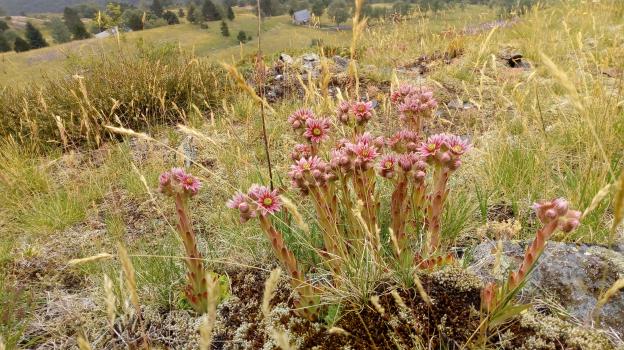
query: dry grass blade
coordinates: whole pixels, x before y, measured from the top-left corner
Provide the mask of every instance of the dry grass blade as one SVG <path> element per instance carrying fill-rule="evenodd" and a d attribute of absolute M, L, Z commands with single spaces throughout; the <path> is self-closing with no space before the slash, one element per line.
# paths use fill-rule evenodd
<path fill-rule="evenodd" d="M 77 265 L 104 260 L 105 260 L 113 258 L 113 255 L 106 253 L 101 253 L 96 255 L 84 258 L 77 259 L 73 259 L 68 262 L 68 265 L 72 266 Z"/>
<path fill-rule="evenodd" d="M 283 205 L 286 209 L 293 217 L 296 224 L 300 229 L 306 233 L 309 233 L 309 227 L 298 210 L 296 206 L 289 198 L 284 196 L 279 196 L 282 201 Z"/>
<path fill-rule="evenodd" d="M 610 298 L 617 294 L 621 289 L 624 289 L 624 278 L 621 278 L 614 283 L 600 298 L 597 303 L 592 312 L 592 319 L 598 323 L 599 313 L 602 307 L 608 302 Z"/>
<path fill-rule="evenodd" d="M 255 91 L 246 81 L 240 72 L 235 67 L 225 63 L 222 63 L 223 66 L 241 89 L 246 92 L 249 96 L 269 110 L 273 113 L 276 111 L 270 106 L 266 100 L 257 95 Z"/>
<path fill-rule="evenodd" d="M 134 267 L 126 250 L 120 242 L 118 245 L 118 256 L 120 260 L 124 274 L 126 284 L 127 284 L 130 297 L 132 303 L 139 321 L 141 329 L 141 333 L 143 340 L 143 344 L 145 348 L 149 348 L 149 342 L 145 330 L 142 317 L 141 308 L 137 291 L 137 286 Z"/>
<path fill-rule="evenodd" d="M 333 334 L 335 334 L 349 336 L 352 334 L 342 328 L 338 327 L 331 327 L 328 331 L 328 333 Z"/>
<path fill-rule="evenodd" d="M 598 191 L 592 200 L 590 204 L 585 210 L 582 215 L 582 218 L 584 218 L 597 208 L 599 205 L 603 200 L 611 191 L 614 185 L 613 184 L 609 184 L 604 187 Z"/>
<path fill-rule="evenodd" d="M 104 287 L 105 297 L 106 309 L 109 325 L 112 328 L 114 325 L 116 314 L 116 298 L 113 291 L 113 284 L 111 279 L 106 275 L 104 275 Z"/>
<path fill-rule="evenodd" d="M 420 279 L 416 273 L 414 273 L 413 276 L 414 283 L 418 290 L 419 294 L 425 303 L 431 307 L 432 303 L 431 299 L 428 294 L 424 288 Z"/>
<path fill-rule="evenodd" d="M 290 350 L 294 349 L 291 345 L 287 335 L 286 333 L 280 331 L 274 330 L 271 334 L 272 337 L 278 347 L 283 350 Z"/>
<path fill-rule="evenodd" d="M 618 190 L 615 196 L 614 201 L 614 217 L 612 227 L 611 229 L 612 235 L 615 235 L 616 230 L 624 218 L 624 170 L 620 175 L 617 186 Z"/>
<path fill-rule="evenodd" d="M 144 133 L 137 132 L 131 129 L 119 127 L 109 126 L 111 125 L 105 125 L 104 127 L 112 132 L 117 134 L 135 137 L 149 141 L 154 141 L 154 139 L 148 135 Z"/>
<path fill-rule="evenodd" d="M 77 339 L 78 347 L 81 350 L 90 350 L 92 349 L 89 342 L 81 335 L 79 335 Z"/>
<path fill-rule="evenodd" d="M 274 295 L 281 275 L 281 268 L 277 268 L 272 270 L 268 279 L 266 280 L 265 285 L 264 293 L 263 295 L 262 310 L 265 317 L 268 317 L 270 312 L 270 302 Z"/>
<path fill-rule="evenodd" d="M 0 336 L 0 350 L 6 350 L 6 346 L 4 342 L 4 340 L 1 334 Z"/>

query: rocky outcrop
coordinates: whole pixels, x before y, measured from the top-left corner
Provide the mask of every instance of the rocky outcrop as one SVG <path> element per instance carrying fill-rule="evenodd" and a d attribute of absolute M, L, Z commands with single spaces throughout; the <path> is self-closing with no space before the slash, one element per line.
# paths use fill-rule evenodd
<path fill-rule="evenodd" d="M 624 291 L 620 291 L 609 300 L 595 317 L 591 316 L 601 295 L 619 279 L 624 277 L 624 256 L 620 251 L 598 246 L 580 245 L 557 242 L 548 242 L 545 250 L 527 284 L 522 290 L 520 298 L 524 301 L 544 300 L 546 305 L 558 305 L 577 321 L 594 325 L 620 337 L 624 337 Z M 530 242 L 503 241 L 500 254 L 497 242 L 490 241 L 478 245 L 474 251 L 470 269 L 485 281 L 501 281 L 511 269 L 516 269 L 522 260 L 526 247 Z"/>

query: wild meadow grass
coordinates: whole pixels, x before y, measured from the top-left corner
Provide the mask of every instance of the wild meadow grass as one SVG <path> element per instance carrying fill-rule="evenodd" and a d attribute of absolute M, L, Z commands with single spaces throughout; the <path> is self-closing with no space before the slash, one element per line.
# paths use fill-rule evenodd
<path fill-rule="evenodd" d="M 187 133 L 172 126 L 184 123 L 201 135 L 194 139 L 206 164 L 192 166 L 204 186 L 192 203 L 199 247 L 209 269 L 227 266 L 272 264 L 271 247 L 255 225 L 241 225 L 224 205 L 231 193 L 255 183 L 268 184 L 257 101 L 237 90 L 222 67 L 171 45 L 145 46 L 128 56 L 120 52 L 75 61 L 81 76 L 45 79 L 26 87 L 0 90 L 0 133 L 5 138 L 0 147 L 0 192 L 6 195 L 0 206 L 0 228 L 4 231 L 0 246 L 0 270 L 9 271 L 14 260 L 38 258 L 37 247 L 75 246 L 64 259 L 87 257 L 101 252 L 116 253 L 118 241 L 128 248 L 136 286 L 127 286 L 128 261 L 121 276 L 119 262 L 106 259 L 75 267 L 95 290 L 103 314 L 110 289 L 114 295 L 113 319 L 132 314 L 132 287 L 143 305 L 155 305 L 162 310 L 191 310 L 183 292 L 186 278 L 179 241 L 175 234 L 174 209 L 156 190 L 159 174 L 179 162 L 172 154 Z M 441 238 L 449 246 L 475 235 L 495 207 L 507 205 L 522 228 L 516 239 L 531 239 L 539 225 L 528 206 L 541 198 L 567 197 L 572 208 L 589 208 L 597 193 L 616 181 L 622 170 L 624 142 L 623 81 L 624 7 L 617 0 L 594 3 L 574 1 L 533 9 L 511 26 L 467 35 L 459 33 L 467 18 L 456 11 L 412 19 L 404 23 L 378 25 L 362 32 L 357 47 L 363 53 L 359 65 L 373 64 L 381 68 L 377 78 L 396 83 L 406 79 L 390 67 L 408 64 L 419 56 L 454 51 L 459 53 L 451 64 L 441 64 L 426 75 L 426 84 L 438 88 L 446 104 L 452 97 L 472 102 L 477 112 L 448 120 L 441 128 L 468 138 L 475 145 L 449 183 L 451 191 L 441 218 Z M 298 107 L 316 107 L 319 115 L 331 115 L 334 102 L 309 92 L 303 100 L 287 99 L 267 111 L 267 138 L 275 169 L 275 186 L 294 198 L 303 219 L 310 224 L 308 238 L 289 215 L 279 216 L 275 225 L 298 260 L 309 266 L 324 262 L 317 254 L 323 231 L 312 205 L 289 190 L 290 149 L 297 143 L 286 118 Z M 0 279 L 0 307 L 11 314 L 0 313 L 0 331 L 9 347 L 17 343 L 33 314 L 33 302 L 42 300 L 36 285 L 22 291 L 7 272 Z M 582 221 L 578 231 L 555 233 L 554 240 L 611 245 L 619 238 L 611 228 L 617 214 L 611 204 L 615 184 L 606 197 Z M 367 304 L 380 273 L 365 261 L 356 271 L 370 270 L 365 274 L 344 274 L 343 287 L 332 290 L 325 299 L 338 303 L 347 297 Z M 154 141 L 137 157 L 138 146 L 130 138 L 110 132 L 106 125 L 124 127 L 153 135 Z M 527 71 L 509 70 L 499 56 L 505 48 L 521 52 L 533 68 Z M 100 222 L 103 233 L 88 244 L 62 239 L 65 231 L 77 227 L 87 233 Z M 391 255 L 390 217 L 379 217 L 384 253 Z M 482 8 L 468 7 L 471 23 L 491 21 L 495 17 Z M 380 185 L 380 206 L 385 213 L 391 207 L 390 186 Z M 102 160 L 93 160 L 86 148 L 105 145 Z M 380 98 L 379 117 L 388 117 L 389 103 Z M 240 55 L 240 47 L 223 50 L 224 56 Z M 387 125 L 373 121 L 372 131 L 386 131 Z M 343 91 L 345 97 L 355 97 L 353 91 Z M 104 274 L 112 287 L 105 289 Z"/>

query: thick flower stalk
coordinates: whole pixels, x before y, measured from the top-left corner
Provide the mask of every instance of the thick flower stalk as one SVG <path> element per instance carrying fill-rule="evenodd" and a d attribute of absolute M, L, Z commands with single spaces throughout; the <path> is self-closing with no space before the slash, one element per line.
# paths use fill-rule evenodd
<path fill-rule="evenodd" d="M 407 252 L 408 238 L 406 232 L 406 225 L 408 220 L 413 213 L 422 210 L 425 192 L 426 164 L 421 158 L 419 154 L 414 152 L 410 152 L 402 155 L 387 155 L 382 158 L 379 164 L 379 173 L 383 177 L 394 181 L 394 188 L 391 198 L 391 227 L 395 244 L 395 252 L 398 258 L 403 252 Z"/>
<path fill-rule="evenodd" d="M 433 167 L 433 186 L 432 191 L 428 196 L 428 205 L 426 209 L 427 243 L 425 253 L 432 254 L 437 250 L 440 244 L 440 239 L 441 219 L 443 212 L 444 206 L 448 192 L 447 185 L 450 175 L 461 166 L 461 157 L 470 147 L 468 143 L 457 136 L 442 134 L 437 134 L 428 138 L 426 142 L 421 144 L 420 153 L 424 160 Z"/>
<path fill-rule="evenodd" d="M 208 290 L 206 278 L 206 272 L 202 256 L 198 249 L 196 236 L 193 230 L 188 206 L 188 202 L 190 198 L 197 194 L 202 185 L 197 178 L 187 173 L 182 168 L 173 168 L 173 169 L 160 175 L 159 182 L 159 188 L 162 193 L 174 198 L 178 220 L 177 227 L 178 233 L 183 243 L 186 254 L 185 261 L 188 271 L 187 275 L 188 281 L 185 291 L 186 296 L 189 302 L 195 311 L 199 313 L 205 313 L 208 306 Z"/>
<path fill-rule="evenodd" d="M 576 229 L 580 224 L 581 212 L 569 209 L 569 204 L 564 198 L 559 198 L 551 201 L 542 201 L 534 204 L 533 207 L 543 227 L 537 231 L 536 236 L 526 251 L 522 262 L 518 270 L 511 272 L 505 284 L 500 288 L 494 283 L 489 283 L 482 292 L 482 301 L 485 308 L 494 314 L 507 304 L 526 280 L 531 271 L 533 270 L 544 250 L 547 242 L 558 229 L 564 232 L 570 232 Z"/>
<path fill-rule="evenodd" d="M 277 213 L 282 210 L 282 203 L 276 190 L 272 191 L 266 187 L 257 185 L 252 185 L 247 194 L 239 193 L 235 194 L 232 199 L 227 202 L 227 207 L 238 210 L 242 224 L 253 218 L 258 218 L 260 226 L 270 243 L 277 258 L 290 274 L 292 288 L 298 291 L 300 297 L 297 301 L 298 311 L 303 316 L 314 321 L 318 315 L 318 305 L 319 301 L 314 289 L 311 285 L 305 282 L 305 278 L 292 251 L 286 246 L 283 234 L 276 229 L 268 217 Z"/>

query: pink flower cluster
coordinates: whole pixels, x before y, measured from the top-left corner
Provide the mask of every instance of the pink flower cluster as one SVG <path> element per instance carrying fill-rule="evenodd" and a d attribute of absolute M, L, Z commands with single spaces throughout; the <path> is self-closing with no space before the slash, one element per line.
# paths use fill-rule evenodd
<path fill-rule="evenodd" d="M 311 187 L 323 186 L 328 181 L 333 180 L 334 176 L 330 171 L 331 169 L 327 163 L 326 163 L 317 156 L 313 156 L 309 157 L 303 157 L 296 161 L 294 165 L 291 165 L 291 170 L 288 174 L 291 180 L 292 186 L 301 190 L 306 195 Z"/>
<path fill-rule="evenodd" d="M 534 204 L 533 207 L 540 221 L 545 224 L 549 223 L 556 220 L 558 221 L 558 227 L 564 232 L 569 232 L 577 228 L 580 224 L 581 211 L 571 210 L 570 211 L 568 202 L 562 198 L 558 198 L 551 201 L 544 201 Z"/>
<path fill-rule="evenodd" d="M 325 118 L 308 118 L 305 123 L 305 129 L 303 135 L 309 142 L 315 144 L 319 144 L 329 138 L 330 124 L 329 120 Z"/>
<path fill-rule="evenodd" d="M 373 114 L 373 104 L 371 101 L 365 102 L 362 101 L 350 103 L 346 101 L 342 101 L 339 105 L 336 112 L 338 118 L 342 123 L 346 125 L 350 125 L 354 123 L 356 125 L 364 125 L 372 118 Z"/>
<path fill-rule="evenodd" d="M 451 170 L 455 170 L 461 166 L 461 156 L 470 149 L 470 144 L 466 141 L 455 135 L 437 134 L 428 138 L 427 141 L 421 144 L 419 151 L 421 155 L 428 163 L 450 168 Z"/>
<path fill-rule="evenodd" d="M 161 174 L 159 178 L 159 190 L 163 193 L 172 196 L 176 194 L 185 194 L 191 196 L 196 195 L 201 187 L 200 181 L 195 177 L 188 173 L 183 168 L 172 168 L 171 170 Z"/>
<path fill-rule="evenodd" d="M 304 127 L 308 119 L 315 119 L 316 117 L 312 110 L 305 108 L 301 108 L 292 113 L 289 117 L 288 120 L 294 130 L 300 129 Z"/>
<path fill-rule="evenodd" d="M 355 170 L 366 170 L 371 169 L 375 166 L 373 162 L 380 154 L 381 150 L 385 143 L 383 137 L 374 138 L 370 133 L 366 132 L 356 138 L 355 142 L 350 142 L 347 140 L 341 140 L 336 148 L 332 150 L 330 164 L 331 168 L 335 170 L 341 169 L 346 173 Z"/>
<path fill-rule="evenodd" d="M 420 138 L 416 132 L 404 129 L 397 132 L 391 137 L 387 141 L 387 145 L 394 151 L 398 153 L 402 153 L 413 152 L 418 151 L 420 143 Z"/>
<path fill-rule="evenodd" d="M 272 191 L 267 187 L 254 184 L 250 188 L 247 194 L 240 192 L 236 193 L 225 205 L 229 208 L 239 210 L 241 223 L 243 223 L 254 217 L 261 216 L 273 215 L 281 210 L 282 204 L 277 190 Z"/>
<path fill-rule="evenodd" d="M 430 115 L 433 110 L 438 106 L 437 102 L 433 96 L 433 92 L 425 87 L 418 88 L 410 85 L 403 85 L 391 95 L 391 100 L 395 105 L 400 114 L 400 119 L 404 122 L 413 122 L 418 123 L 421 117 Z"/>
<path fill-rule="evenodd" d="M 417 182 L 421 183 L 425 180 L 427 163 L 422 158 L 419 154 L 415 152 L 398 155 L 387 155 L 381 158 L 379 165 L 379 172 L 382 177 L 390 179 L 398 172 L 402 172 L 406 174 L 408 178 L 412 178 Z"/>

